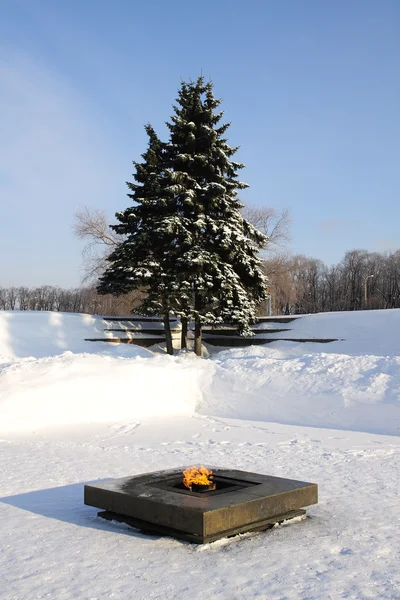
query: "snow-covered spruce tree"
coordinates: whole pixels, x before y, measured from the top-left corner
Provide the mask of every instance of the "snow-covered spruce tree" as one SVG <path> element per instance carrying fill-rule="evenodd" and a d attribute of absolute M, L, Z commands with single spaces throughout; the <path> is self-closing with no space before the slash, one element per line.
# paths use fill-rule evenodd
<path fill-rule="evenodd" d="M 177 252 L 185 247 L 184 230 L 181 231 L 179 219 L 176 219 L 173 193 L 168 190 L 171 184 L 169 172 L 165 170 L 165 146 L 159 139 L 151 126 L 147 124 L 146 131 L 149 137 L 148 149 L 142 156 L 144 162 L 138 163 L 134 162 L 135 169 L 134 178 L 136 183 L 127 183 L 130 192 L 128 196 L 135 203 L 124 211 L 116 214 L 119 223 L 112 226 L 115 232 L 126 237 L 108 257 L 109 266 L 99 280 L 98 291 L 102 294 L 120 295 L 142 287 L 146 289 L 146 296 L 143 303 L 135 310 L 141 314 L 152 315 L 163 315 L 166 338 L 167 352 L 173 354 L 172 339 L 169 320 L 171 311 L 175 309 L 177 300 L 181 298 L 185 299 L 185 285 L 177 285 L 175 278 Z"/>
<path fill-rule="evenodd" d="M 255 320 L 257 306 L 266 296 L 266 280 L 261 269 L 261 262 L 258 256 L 259 249 L 265 244 L 266 238 L 247 221 L 241 215 L 242 204 L 238 198 L 238 191 L 248 186 L 238 180 L 238 172 L 244 165 L 231 160 L 238 148 L 229 146 L 224 135 L 230 124 L 220 124 L 223 112 L 215 112 L 221 102 L 214 97 L 212 83 L 205 83 L 201 76 L 196 82 L 182 83 L 179 91 L 175 113 L 167 125 L 170 131 L 170 142 L 167 146 L 167 162 L 172 183 L 169 190 L 175 201 L 179 218 L 190 242 L 180 248 L 175 264 L 176 282 L 186 290 L 190 288 L 192 292 L 191 302 L 185 306 L 181 302 L 178 311 L 181 316 L 195 321 L 195 353 L 201 355 L 201 331 L 203 322 L 230 322 L 238 325 L 241 334 L 249 334 L 249 324 Z"/>

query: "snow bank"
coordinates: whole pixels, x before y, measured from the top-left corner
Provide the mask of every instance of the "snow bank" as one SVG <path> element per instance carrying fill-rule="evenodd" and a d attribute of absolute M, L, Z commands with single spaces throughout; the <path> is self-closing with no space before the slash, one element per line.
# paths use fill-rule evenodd
<path fill-rule="evenodd" d="M 0 311 L 0 360 L 27 357 L 39 358 L 59 355 L 68 350 L 75 353 L 105 353 L 116 356 L 152 356 L 151 352 L 135 346 L 126 346 L 106 345 L 102 342 L 97 343 L 84 341 L 86 338 L 127 337 L 127 333 L 110 331 L 117 328 L 127 328 L 136 330 L 136 335 L 140 335 L 140 330 L 144 327 L 148 330 L 153 329 L 157 330 L 163 327 L 162 323 L 156 322 L 143 322 L 131 321 L 122 323 L 108 322 L 104 321 L 102 317 L 85 314 L 38 311 Z"/>
<path fill-rule="evenodd" d="M 201 380 L 204 370 L 195 361 L 187 360 L 184 365 L 167 356 L 154 356 L 150 359 L 139 356 L 129 359 L 89 354 L 74 354 L 66 351 L 61 356 L 37 359 L 31 358 L 0 366 L 0 432 L 23 430 L 34 430 L 41 427 L 99 422 L 113 422 L 153 416 L 192 414 L 201 399 Z"/>
<path fill-rule="evenodd" d="M 195 411 L 207 415 L 319 427 L 343 429 L 400 435 L 400 344 L 399 340 L 400 310 L 377 311 L 307 315 L 288 325 L 296 337 L 338 337 L 346 339 L 330 344 L 276 342 L 267 345 L 216 351 L 212 347 L 209 360 L 197 360 L 191 352 L 172 357 L 132 345 L 111 345 L 85 342 L 86 337 L 103 337 L 106 326 L 100 317 L 57 313 L 0 313 L 0 431 L 35 429 L 44 426 L 85 423 L 96 421 L 110 422 L 154 416 L 189 414 Z"/>
<path fill-rule="evenodd" d="M 105 322 L 99 317 L 83 314 L 31 311 L 0 311 L 0 357 L 11 359 L 17 357 L 33 357 L 37 358 L 60 355 L 67 350 L 78 353 L 88 351 L 88 343 L 83 339 L 93 337 L 104 337 Z"/>
<path fill-rule="evenodd" d="M 357 354 L 369 354 L 386 356 L 391 355 L 400 355 L 400 309 L 393 309 L 389 310 L 358 311 L 323 313 L 301 316 L 288 324 L 260 323 L 259 328 L 272 328 L 283 327 L 291 330 L 274 334 L 268 334 L 267 338 L 285 338 L 308 339 L 333 338 L 341 340 L 324 345 L 323 351 L 331 353 L 356 355 Z"/>
<path fill-rule="evenodd" d="M 16 312 L 0 312 L 0 431 L 33 430 L 43 427 L 99 422 L 112 422 L 153 416 L 172 415 L 193 413 L 201 398 L 201 380 L 208 380 L 203 373 L 207 368 L 206 362 L 191 360 L 179 361 L 178 357 L 169 357 L 134 345 L 85 342 L 85 338 L 105 337 L 104 330 L 112 326 L 104 322 L 101 317 L 79 314 L 48 312 Z M 151 328 L 151 322 L 145 326 Z"/>
<path fill-rule="evenodd" d="M 400 356 L 388 356 L 332 354 L 324 352 L 326 345 L 278 342 L 272 345 L 225 350 L 213 356 L 216 369 L 211 385 L 204 395 L 200 413 L 217 416 L 309 426 L 373 432 L 383 434 L 400 435 Z M 314 351 L 307 352 L 309 345 Z"/>

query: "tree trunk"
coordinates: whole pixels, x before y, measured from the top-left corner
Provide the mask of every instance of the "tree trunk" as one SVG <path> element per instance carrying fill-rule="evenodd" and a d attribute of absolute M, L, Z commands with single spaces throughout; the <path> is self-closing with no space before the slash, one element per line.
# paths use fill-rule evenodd
<path fill-rule="evenodd" d="M 201 357 L 202 355 L 202 327 L 201 322 L 199 317 L 195 317 L 195 333 L 194 350 L 196 355 Z"/>
<path fill-rule="evenodd" d="M 186 349 L 187 347 L 188 323 L 188 322 L 187 318 L 183 317 L 181 317 L 181 349 Z"/>
<path fill-rule="evenodd" d="M 165 331 L 166 343 L 167 352 L 168 354 L 173 355 L 173 351 L 172 336 L 169 317 L 169 312 L 168 312 L 164 314 L 164 327 Z"/>

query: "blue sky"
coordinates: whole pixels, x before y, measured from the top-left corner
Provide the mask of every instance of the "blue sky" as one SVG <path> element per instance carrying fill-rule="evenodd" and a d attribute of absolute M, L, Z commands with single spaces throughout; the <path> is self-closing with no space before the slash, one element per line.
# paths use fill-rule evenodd
<path fill-rule="evenodd" d="M 396 0 L 205 0 L 201 2 L 150 0 L 143 2 L 128 0 L 71 0 L 62 3 L 51 0 L 3 0 L 0 4 L 0 251 L 1 255 L 0 285 L 78 285 L 81 277 L 81 248 L 71 232 L 74 211 L 85 205 L 106 210 L 112 223 L 114 213 L 127 207 L 125 181 L 131 179 L 132 161 L 139 158 L 147 143 L 142 125 L 149 121 L 161 135 L 166 132 L 164 121 L 168 119 L 181 79 L 195 79 L 201 72 L 214 80 L 215 94 L 223 99 L 226 120 L 231 121 L 229 143 L 241 145 L 238 158 L 247 165 L 240 177 L 252 186 L 242 196 L 247 203 L 290 209 L 293 217 L 291 250 L 321 259 L 330 264 L 339 261 L 346 251 L 355 247 L 380 252 L 400 247 L 400 115 L 400 3 Z"/>

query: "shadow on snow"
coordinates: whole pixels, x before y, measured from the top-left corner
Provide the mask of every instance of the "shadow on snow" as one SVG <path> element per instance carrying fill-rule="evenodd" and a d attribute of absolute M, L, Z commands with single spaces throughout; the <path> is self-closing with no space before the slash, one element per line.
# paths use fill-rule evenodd
<path fill-rule="evenodd" d="M 22 510 L 48 518 L 78 526 L 99 530 L 105 530 L 109 532 L 129 534 L 139 538 L 150 538 L 159 539 L 160 536 L 147 534 L 143 534 L 131 527 L 122 523 L 110 522 L 97 517 L 97 509 L 83 504 L 84 490 L 85 483 L 94 483 L 105 480 L 97 480 L 83 483 L 79 483 L 29 492 L 0 498 L 0 503 L 6 504 Z"/>

